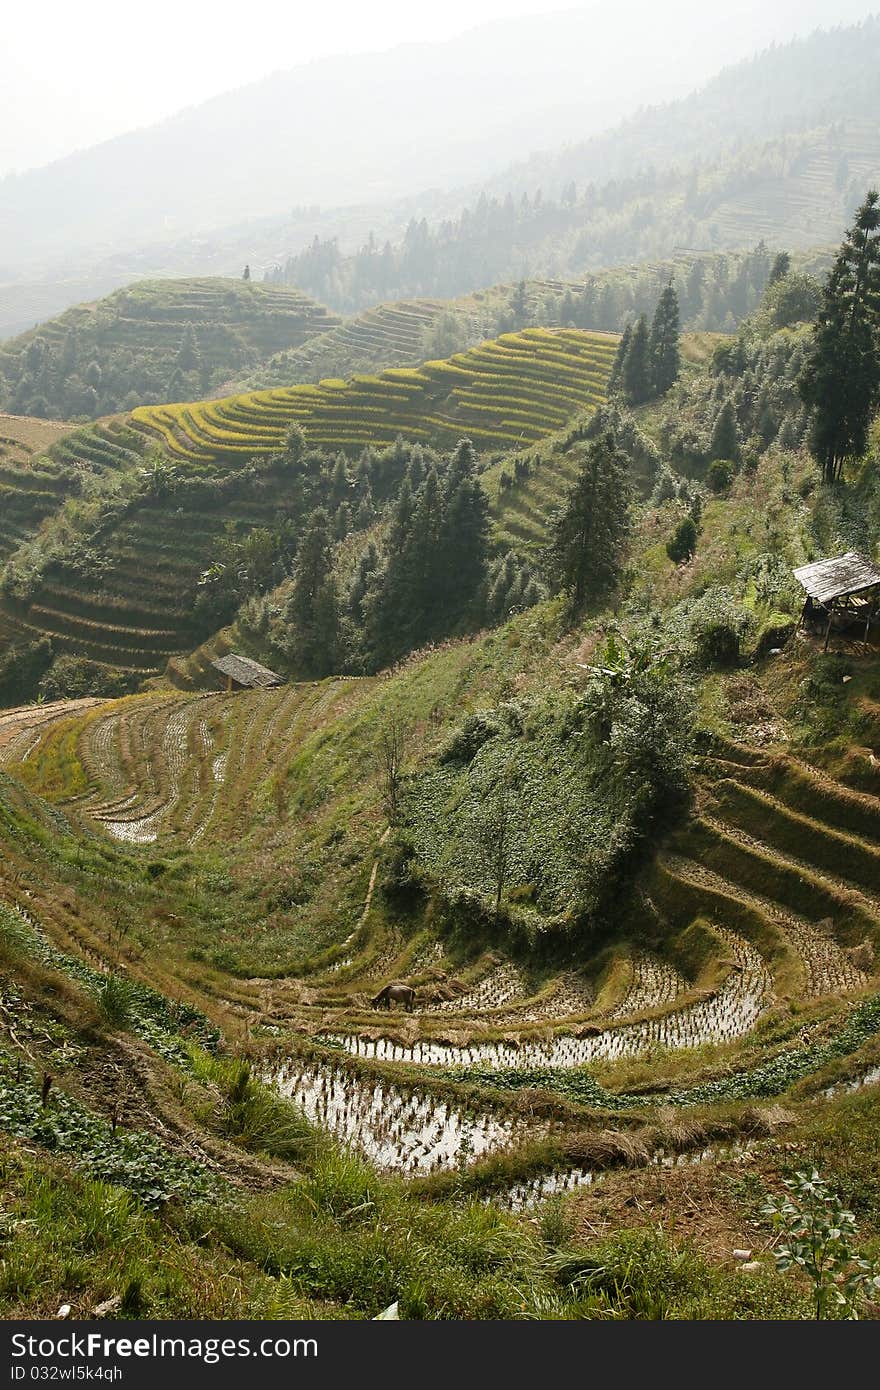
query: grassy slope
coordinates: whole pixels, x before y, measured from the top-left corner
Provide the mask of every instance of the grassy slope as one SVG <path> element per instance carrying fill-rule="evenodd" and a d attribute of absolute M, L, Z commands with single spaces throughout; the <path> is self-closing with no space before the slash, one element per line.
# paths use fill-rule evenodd
<path fill-rule="evenodd" d="M 806 642 L 748 667 L 708 673 L 698 685 L 699 721 L 711 752 L 702 763 L 695 813 L 645 879 L 655 923 L 637 922 L 592 969 L 601 1004 L 653 1017 L 670 1011 L 627 985 L 627 950 L 665 952 L 700 994 L 729 977 L 731 935 L 755 948 L 771 973 L 776 1000 L 756 1030 L 744 1039 L 603 1062 L 584 1071 L 424 1078 L 424 1068 L 351 1062 L 366 1085 L 376 1073 L 405 1086 L 418 1078 L 448 1100 L 461 1094 L 510 1114 L 536 1108 L 560 1121 L 553 1138 L 415 1188 L 436 1198 L 427 1221 L 393 1185 L 309 1158 L 305 1184 L 247 1200 L 243 1211 L 212 1218 L 224 1249 L 207 1248 L 234 1288 L 235 1307 L 275 1311 L 322 1298 L 322 1316 L 346 1298 L 363 1314 L 399 1295 L 415 1315 L 523 1316 L 539 1295 L 544 1315 L 798 1316 L 806 1313 L 796 1283 L 732 1273 L 731 1248 L 768 1245 L 759 1199 L 795 1167 L 816 1163 L 854 1205 L 872 1250 L 880 1222 L 873 1144 L 878 1102 L 871 1093 L 821 1102 L 822 1086 L 858 1074 L 880 1057 L 874 1024 L 853 1026 L 872 983 L 842 979 L 847 949 L 877 933 L 875 850 L 880 785 L 865 752 L 877 745 L 880 661 L 826 661 Z M 664 552 L 683 503 L 642 510 L 627 602 L 563 638 L 554 605 L 539 607 L 495 633 L 415 657 L 390 676 L 233 697 L 141 697 L 88 710 L 56 711 L 32 734 L 18 729 L 0 747 L 12 779 L 1 777 L 2 900 L 21 900 L 65 951 L 90 954 L 207 1012 L 231 1040 L 296 1053 L 299 1030 L 379 1030 L 362 1002 L 384 979 L 410 974 L 426 998 L 440 983 L 475 989 L 508 956 L 503 943 L 470 931 L 446 936 L 438 903 L 413 910 L 377 888 L 367 920 L 361 918 L 385 820 L 375 750 L 379 731 L 398 714 L 410 727 L 408 767 L 427 768 L 466 710 L 572 685 L 599 631 L 636 624 L 648 598 L 665 615 L 708 582 L 728 583 L 764 616 L 743 566 L 770 548 L 792 565 L 812 549 L 818 509 L 809 491 L 806 459 L 771 457 L 706 506 L 696 560 L 675 569 Z M 586 1302 L 537 1273 L 538 1247 L 504 1220 L 457 1217 L 444 1203 L 451 1189 L 485 1188 L 577 1161 L 595 1167 L 648 1157 L 659 1142 L 674 1150 L 744 1133 L 760 1136 L 746 1167 L 733 1155 L 712 1157 L 697 1180 L 716 1197 L 715 1216 L 696 1224 L 673 1183 L 664 1235 L 613 1233 L 658 1196 L 651 1170 L 614 1173 L 572 1204 L 572 1228 L 545 1218 L 545 1239 L 569 1249 L 568 1268 L 644 1269 L 645 1279 L 598 1278 Z M 124 1293 L 139 1278 L 144 1310 L 214 1308 L 213 1294 L 190 1264 L 187 1241 L 202 1229 L 194 1211 L 185 1226 L 149 1226 L 168 1286 L 127 1267 L 114 1279 L 83 1234 L 77 1253 L 83 1288 Z M 397 1038 L 477 1037 L 573 1027 L 549 1013 L 537 1022 L 515 1000 L 513 1009 L 387 1021 Z M 10 1177 L 17 1199 L 39 1211 L 40 1241 L 55 1242 L 50 1172 L 39 1158 L 35 1177 Z M 156 840 L 127 847 L 95 833 L 101 819 L 152 827 Z M 535 1000 L 571 962 L 526 963 Z M 32 1274 L 6 1286 L 7 1307 L 40 1307 Z M 220 1121 L 188 1079 L 191 1121 L 213 1132 Z M 386 1233 L 416 1223 L 426 1242 L 412 1257 Z M 533 1293 L 490 1253 L 507 1241 Z M 701 1252 L 673 1254 L 669 1246 L 690 1226 Z M 365 1200 L 377 1209 L 351 1229 L 338 1220 Z M 17 963 L 14 976 L 32 997 L 40 987 Z M 73 1062 L 70 1086 L 86 1085 L 86 1060 Z M 417 963 L 439 944 L 440 970 Z M 610 1242 L 584 1251 L 605 1222 Z M 98 1198 L 76 1189 L 77 1212 Z M 779 1095 L 787 1112 L 760 1103 Z"/>
<path fill-rule="evenodd" d="M 170 377 L 186 324 L 193 325 L 205 382 L 210 389 L 256 366 L 283 349 L 294 348 L 338 323 L 336 316 L 296 290 L 228 279 L 195 278 L 178 280 L 140 281 L 94 303 L 79 305 L 0 346 L 0 388 L 7 378 L 5 396 L 11 397 L 12 387 L 25 367 L 25 354 L 38 338 L 58 360 L 68 335 L 76 335 L 76 371 L 82 376 L 91 363 L 96 361 L 107 379 L 99 391 L 103 412 L 119 408 L 141 370 L 150 380 L 143 394 L 155 400 L 153 378 L 158 371 L 163 384 Z M 63 413 L 64 375 L 56 372 L 34 387 L 34 394 L 46 395 L 51 411 Z M 114 381 L 120 356 L 125 357 L 125 372 L 133 383 Z M 103 400 L 109 390 L 120 398 L 114 405 Z"/>
<path fill-rule="evenodd" d="M 425 368 L 329 386 L 259 394 L 224 402 L 133 412 L 134 430 L 118 420 L 77 431 L 52 447 L 52 462 L 0 478 L 7 491 L 7 516 L 0 524 L 0 559 L 11 559 L 22 544 L 33 540 L 42 521 L 53 516 L 58 537 L 76 528 L 101 556 L 101 577 L 79 574 L 69 565 L 19 601 L 8 595 L 2 606 L 0 645 L 49 635 L 56 648 L 141 676 L 160 674 L 168 660 L 194 647 L 196 635 L 187 609 L 199 574 L 210 565 L 228 523 L 242 534 L 255 525 L 272 527 L 284 506 L 287 483 L 283 474 L 266 473 L 259 487 L 239 489 L 240 495 L 199 496 L 190 502 L 175 491 L 129 504 L 111 524 L 95 502 L 93 524 L 83 523 L 79 494 L 102 487 L 107 497 L 135 496 L 146 455 L 157 447 L 154 428 L 174 458 L 181 478 L 233 473 L 255 450 L 277 448 L 288 422 L 302 417 L 312 443 L 353 448 L 368 440 L 393 440 L 398 433 L 448 444 L 469 432 L 482 447 L 509 448 L 560 429 L 570 417 L 589 411 L 601 397 L 615 342 L 608 336 L 528 330 Z M 166 423 L 196 416 L 217 422 L 214 441 L 182 446 L 179 432 L 188 426 Z M 555 377 L 563 376 L 565 389 L 554 388 Z M 152 574 L 149 590 L 143 584 L 144 573 Z"/>
<path fill-rule="evenodd" d="M 562 427 L 567 419 L 592 407 L 600 399 L 614 353 L 615 337 L 572 330 L 527 329 L 419 368 L 388 369 L 379 376 L 356 376 L 349 382 L 329 379 L 318 384 L 268 392 L 255 392 L 216 401 L 137 409 L 132 415 L 133 424 L 158 438 L 171 457 L 195 463 L 234 459 L 279 448 L 289 425 L 299 423 L 314 446 L 359 452 L 367 444 L 392 443 L 397 435 L 440 446 L 452 444 L 466 432 L 479 448 L 509 449 L 524 446 Z"/>

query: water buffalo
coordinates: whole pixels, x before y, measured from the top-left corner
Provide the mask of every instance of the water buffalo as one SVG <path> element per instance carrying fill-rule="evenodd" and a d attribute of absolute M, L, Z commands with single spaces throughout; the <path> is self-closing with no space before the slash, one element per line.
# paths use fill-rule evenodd
<path fill-rule="evenodd" d="M 392 1004 L 403 1004 L 407 1012 L 412 1012 L 414 1006 L 416 990 L 406 984 L 388 984 L 371 1001 L 371 1007 L 375 1009 L 382 1007 L 390 1010 Z"/>

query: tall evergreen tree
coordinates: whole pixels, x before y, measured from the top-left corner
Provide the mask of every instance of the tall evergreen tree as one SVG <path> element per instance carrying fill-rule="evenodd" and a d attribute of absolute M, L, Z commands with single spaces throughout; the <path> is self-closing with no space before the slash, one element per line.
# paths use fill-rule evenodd
<path fill-rule="evenodd" d="M 631 494 L 626 457 L 616 444 L 613 434 L 609 431 L 586 446 L 580 471 L 565 507 L 556 518 L 546 556 L 548 574 L 557 589 L 567 593 L 574 614 L 581 613 L 588 600 L 605 597 L 617 582 L 631 525 Z"/>
<path fill-rule="evenodd" d="M 629 405 L 638 405 L 650 399 L 652 392 L 652 377 L 649 341 L 649 332 L 646 315 L 641 315 L 635 325 L 621 369 L 620 387 L 623 395 Z"/>
<path fill-rule="evenodd" d="M 189 321 L 184 328 L 176 359 L 176 366 L 179 371 L 185 374 L 198 368 L 201 358 L 194 327 Z"/>
<path fill-rule="evenodd" d="M 607 391 L 609 395 L 621 389 L 623 368 L 627 357 L 632 337 L 632 324 L 627 324 L 620 339 L 611 368 L 607 385 Z"/>
<path fill-rule="evenodd" d="M 359 625 L 363 624 L 365 615 L 364 602 L 368 592 L 375 582 L 379 567 L 379 556 L 375 543 L 370 541 L 360 557 L 356 568 L 355 575 L 348 596 L 348 611 L 354 622 Z"/>
<path fill-rule="evenodd" d="M 290 630 L 288 650 L 297 673 L 304 677 L 313 678 L 325 676 L 335 669 L 339 654 L 339 622 L 338 599 L 333 570 L 329 519 L 325 510 L 317 509 L 310 517 L 300 545 L 294 572 L 293 588 L 285 610 L 285 620 Z"/>
<path fill-rule="evenodd" d="M 440 575 L 444 630 L 461 619 L 483 584 L 486 576 L 489 530 L 488 499 L 476 475 L 476 456 L 470 439 L 461 439 L 453 456 L 444 483 L 439 543 L 442 559 Z"/>
<path fill-rule="evenodd" d="M 812 409 L 811 448 L 827 483 L 840 479 L 846 460 L 860 457 L 866 450 L 872 413 L 880 398 L 880 195 L 872 189 L 857 214 L 855 222 L 842 245 L 826 283 L 809 355 L 798 386 L 804 401 Z"/>
<path fill-rule="evenodd" d="M 678 297 L 671 279 L 659 298 L 652 322 L 649 341 L 650 368 L 654 395 L 663 395 L 669 390 L 679 375 L 680 367 L 680 349 L 679 345 L 680 319 Z"/>
<path fill-rule="evenodd" d="M 739 436 L 736 413 L 732 400 L 728 397 L 724 402 L 716 418 L 712 432 L 709 451 L 710 460 L 724 459 L 736 462 L 740 456 Z"/>

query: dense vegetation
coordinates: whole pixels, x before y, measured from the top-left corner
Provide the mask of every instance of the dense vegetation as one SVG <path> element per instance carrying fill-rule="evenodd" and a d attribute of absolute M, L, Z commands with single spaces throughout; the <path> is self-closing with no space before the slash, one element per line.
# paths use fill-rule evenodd
<path fill-rule="evenodd" d="M 109 1298 L 112 1315 L 374 1316 L 396 1302 L 401 1317 L 742 1319 L 871 1314 L 880 1204 L 877 1148 L 880 664 L 873 641 L 827 651 L 797 625 L 801 599 L 791 569 L 855 544 L 873 553 L 880 514 L 880 435 L 875 410 L 862 449 L 833 480 L 824 475 L 814 406 L 803 399 L 811 355 L 822 350 L 837 291 L 852 295 L 850 236 L 824 288 L 779 256 L 736 335 L 679 335 L 679 290 L 666 282 L 616 346 L 575 331 L 530 331 L 460 359 L 548 396 L 602 343 L 600 384 L 521 449 L 509 440 L 483 458 L 467 439 L 449 438 L 453 410 L 422 410 L 427 436 L 325 451 L 281 399 L 267 438 L 276 448 L 203 447 L 203 457 L 175 460 L 142 427 L 154 414 L 74 432 L 32 467 L 60 503 L 4 566 L 4 622 L 26 634 L 24 649 L 8 642 L 0 682 L 35 681 L 42 695 L 92 695 L 137 652 L 175 636 L 176 676 L 188 691 L 154 679 L 139 694 L 0 712 L 0 1129 L 11 1226 L 0 1271 L 0 1309 L 50 1314 L 64 1295 L 84 1315 Z M 205 679 L 211 653 L 232 648 L 295 676 L 281 688 L 225 693 Z M 814 1168 L 812 1219 L 838 1232 L 838 1262 L 820 1287 L 795 1260 L 804 1201 Z M 37 620 L 63 616 L 62 632 L 94 668 L 64 666 Z M 416 993 L 406 1016 L 373 1012 L 386 985 L 405 982 Z M 441 376 L 437 363 L 420 373 L 389 373 L 426 395 Z M 880 341 L 865 348 L 866 371 L 880 364 Z"/>
<path fill-rule="evenodd" d="M 94 304 L 81 305 L 0 346 L 0 409 L 45 418 L 96 417 L 146 404 L 209 393 L 249 371 L 281 349 L 294 348 L 334 325 L 335 316 L 296 291 L 241 281 L 203 278 L 135 283 Z"/>

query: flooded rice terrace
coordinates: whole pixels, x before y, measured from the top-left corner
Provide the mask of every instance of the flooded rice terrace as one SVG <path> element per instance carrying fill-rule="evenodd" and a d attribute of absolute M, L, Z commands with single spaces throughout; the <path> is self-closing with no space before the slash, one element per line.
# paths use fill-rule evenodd
<path fill-rule="evenodd" d="M 364 1059 L 455 1068 L 474 1066 L 496 1070 L 524 1068 L 574 1068 L 599 1060 L 607 1061 L 649 1054 L 655 1047 L 678 1049 L 737 1039 L 752 1029 L 764 1007 L 770 990 L 770 976 L 759 954 L 741 939 L 732 938 L 735 965 L 719 990 L 676 1011 L 579 1036 L 559 1035 L 548 1041 L 530 1040 L 521 1042 L 485 1041 L 462 1046 L 428 1039 L 405 1045 L 386 1038 L 368 1038 L 353 1034 L 332 1038 L 351 1054 Z"/>
<path fill-rule="evenodd" d="M 360 1079 L 345 1067 L 291 1059 L 266 1075 L 266 1081 L 301 1107 L 310 1122 L 332 1134 L 337 1139 L 361 1150 L 377 1167 L 409 1173 L 427 1173 L 454 1168 L 506 1146 L 514 1137 L 514 1124 L 489 1112 L 462 1107 L 424 1091 L 406 1089 L 384 1081 Z"/>

